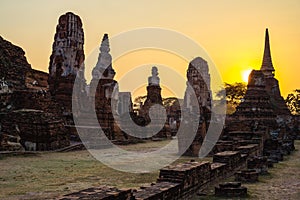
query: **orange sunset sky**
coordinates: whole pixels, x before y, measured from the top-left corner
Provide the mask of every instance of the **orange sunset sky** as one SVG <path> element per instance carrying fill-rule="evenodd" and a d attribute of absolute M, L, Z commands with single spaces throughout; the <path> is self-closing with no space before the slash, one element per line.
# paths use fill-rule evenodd
<path fill-rule="evenodd" d="M 85 37 L 85 54 L 87 59 L 93 51 L 97 50 L 104 33 L 108 33 L 110 37 L 134 29 L 146 27 L 155 27 L 177 31 L 194 41 L 204 48 L 220 74 L 223 81 L 230 83 L 242 81 L 242 73 L 248 69 L 260 69 L 263 53 L 265 28 L 269 28 L 271 49 L 273 64 L 276 70 L 275 75 L 279 81 L 282 94 L 284 97 L 293 90 L 300 87 L 299 75 L 300 69 L 298 58 L 300 50 L 300 0 L 270 0 L 265 1 L 259 0 L 218 0 L 214 1 L 190 0 L 155 0 L 149 1 L 141 0 L 44 0 L 0 0 L 0 36 L 25 49 L 27 59 L 34 69 L 48 71 L 49 58 L 51 54 L 54 35 L 59 16 L 70 11 L 80 16 L 83 22 Z M 161 82 L 171 76 L 159 66 L 166 66 L 175 70 L 180 76 L 185 77 L 188 62 L 180 57 L 167 52 L 156 50 L 142 50 L 129 53 L 115 60 L 113 66 L 117 73 L 116 78 L 119 82 L 121 91 L 134 90 L 125 85 L 133 78 L 124 78 L 127 72 L 140 66 L 145 67 L 140 69 L 138 78 L 142 78 L 146 82 L 135 86 L 135 93 L 143 92 L 137 88 L 144 88 L 152 65 L 158 65 Z M 178 79 L 178 88 L 185 89 L 185 82 Z M 87 66 L 86 77 L 90 77 L 90 70 Z M 167 88 L 162 95 L 168 95 Z"/>

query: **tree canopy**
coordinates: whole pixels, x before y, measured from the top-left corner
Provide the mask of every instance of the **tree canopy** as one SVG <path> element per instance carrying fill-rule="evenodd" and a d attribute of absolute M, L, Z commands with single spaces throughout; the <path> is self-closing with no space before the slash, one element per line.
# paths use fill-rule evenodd
<path fill-rule="evenodd" d="M 293 93 L 288 94 L 287 98 L 285 100 L 286 104 L 291 112 L 292 114 L 296 115 L 300 115 L 300 89 L 297 89 L 292 92 Z"/>
<path fill-rule="evenodd" d="M 246 84 L 244 83 L 238 82 L 231 84 L 224 82 L 225 86 L 226 98 L 227 102 L 235 106 L 237 106 L 241 101 L 241 100 L 244 96 L 246 92 L 247 88 Z M 224 91 L 221 91 L 217 92 L 216 96 L 221 98 L 223 97 L 224 99 L 223 92 Z"/>

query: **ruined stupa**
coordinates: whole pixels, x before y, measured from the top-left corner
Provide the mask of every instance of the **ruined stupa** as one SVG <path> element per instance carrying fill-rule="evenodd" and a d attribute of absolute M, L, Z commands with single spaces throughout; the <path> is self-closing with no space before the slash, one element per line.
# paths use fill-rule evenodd
<path fill-rule="evenodd" d="M 184 155 L 191 156 L 198 156 L 202 143 L 205 137 L 210 120 L 211 114 L 211 98 L 210 79 L 209 68 L 207 63 L 204 59 L 200 57 L 196 57 L 196 58 L 192 60 L 189 64 L 187 71 L 187 87 L 184 98 L 184 103 L 183 107 L 186 111 L 192 115 L 199 116 L 199 120 L 198 129 L 194 139 L 192 143 L 189 147 L 184 153 Z M 179 152 L 183 151 L 184 146 L 186 146 L 186 140 L 189 140 L 189 138 L 185 138 L 184 134 L 178 136 L 179 144 Z"/>
<path fill-rule="evenodd" d="M 266 89 L 266 82 L 265 77 L 262 71 L 258 70 L 252 70 L 249 76 L 249 80 L 246 93 L 242 101 L 236 109 L 236 112 L 230 116 L 230 123 L 225 130 L 230 131 L 247 131 L 252 132 L 260 130 L 260 131 L 265 130 L 274 130 L 277 128 L 276 121 L 276 116 L 272 107 L 270 97 Z"/>
<path fill-rule="evenodd" d="M 190 99 L 190 94 L 186 93 L 185 96 L 184 107 L 190 109 L 188 110 L 192 111 L 194 106 L 197 106 L 204 107 L 210 110 L 211 108 L 211 101 L 210 76 L 207 61 L 200 57 L 196 57 L 196 58 L 192 60 L 189 64 L 187 72 L 187 77 L 188 83 L 192 86 L 198 101 L 197 102 L 193 102 L 193 101 L 194 100 Z"/>
<path fill-rule="evenodd" d="M 54 41 L 52 47 L 52 53 L 50 57 L 49 70 L 49 77 L 48 81 L 49 85 L 49 90 L 52 96 L 63 108 L 66 114 L 70 114 L 72 111 L 72 99 L 73 85 L 77 75 L 82 81 L 81 87 L 83 92 L 85 88 L 84 67 L 83 63 L 85 58 L 84 51 L 84 34 L 80 17 L 70 12 L 60 16 L 56 29 L 56 32 L 54 37 Z"/>

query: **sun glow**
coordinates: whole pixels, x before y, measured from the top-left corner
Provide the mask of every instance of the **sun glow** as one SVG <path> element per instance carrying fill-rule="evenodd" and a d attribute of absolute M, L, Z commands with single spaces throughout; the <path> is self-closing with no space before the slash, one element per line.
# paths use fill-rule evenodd
<path fill-rule="evenodd" d="M 248 78 L 252 70 L 250 69 L 246 70 L 245 70 L 241 72 L 242 78 L 243 81 L 247 83 L 248 82 Z"/>

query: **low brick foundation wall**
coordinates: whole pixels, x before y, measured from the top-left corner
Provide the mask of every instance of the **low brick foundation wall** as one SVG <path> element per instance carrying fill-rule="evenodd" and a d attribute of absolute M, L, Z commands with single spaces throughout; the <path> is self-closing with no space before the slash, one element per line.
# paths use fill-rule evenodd
<path fill-rule="evenodd" d="M 66 195 L 62 198 L 59 199 L 62 200 L 71 200 L 88 199 L 92 199 L 111 200 L 115 199 L 122 200 L 133 200 L 135 199 L 133 195 L 133 193 L 131 189 L 118 189 L 114 187 L 101 186 L 101 187 L 90 188 Z"/>
<path fill-rule="evenodd" d="M 104 187 L 96 188 L 92 188 L 67 195 L 59 199 L 61 200 L 76 199 L 86 199 L 95 198 L 103 200 L 109 199 L 112 200 L 125 200 L 129 199 L 134 200 L 153 200 L 162 199 L 166 200 L 189 199 L 197 193 L 203 191 L 208 185 L 217 183 L 219 181 L 233 174 L 242 167 L 246 167 L 246 158 L 247 156 L 237 151 L 228 151 L 226 152 L 221 152 L 214 156 L 214 162 L 212 163 L 206 161 L 200 162 L 192 161 L 175 165 L 168 166 L 161 169 L 157 182 L 138 190 L 119 190 L 115 188 Z"/>
<path fill-rule="evenodd" d="M 247 195 L 247 188 L 242 186 L 240 182 L 229 182 L 227 183 L 219 184 L 219 186 L 217 187 L 215 187 L 215 194 L 216 196 L 225 197 L 246 197 Z"/>
<path fill-rule="evenodd" d="M 101 187 L 100 189 L 93 188 L 70 194 L 60 198 L 60 200 L 77 199 L 82 199 L 119 200 L 158 200 L 169 200 L 188 199 L 192 198 L 195 194 L 200 193 L 210 185 L 215 185 L 226 178 L 235 174 L 238 181 L 253 182 L 257 180 L 259 174 L 267 172 L 268 158 L 267 157 L 257 156 L 261 150 L 257 144 L 241 145 L 238 151 L 228 151 L 220 152 L 214 155 L 212 163 L 206 161 L 202 162 L 198 162 L 192 161 L 175 165 L 168 166 L 161 169 L 157 182 L 137 190 L 119 190 L 116 188 Z M 247 188 L 241 186 L 239 182 L 235 184 L 220 184 L 216 189 L 215 194 L 225 196 L 230 193 L 230 197 L 238 196 L 241 197 L 247 195 Z M 289 143 L 291 147 L 293 145 Z M 248 167 L 250 168 L 244 171 Z M 268 152 L 273 152 L 269 150 Z"/>
<path fill-rule="evenodd" d="M 235 173 L 235 181 L 246 182 L 257 182 L 258 180 L 259 173 L 254 169 L 252 170 L 246 169 L 248 170 L 243 170 Z"/>
<path fill-rule="evenodd" d="M 182 188 L 180 183 L 164 182 L 159 182 L 143 189 L 139 190 L 134 193 L 134 196 L 136 200 L 148 200 L 167 199 L 179 199 Z"/>

